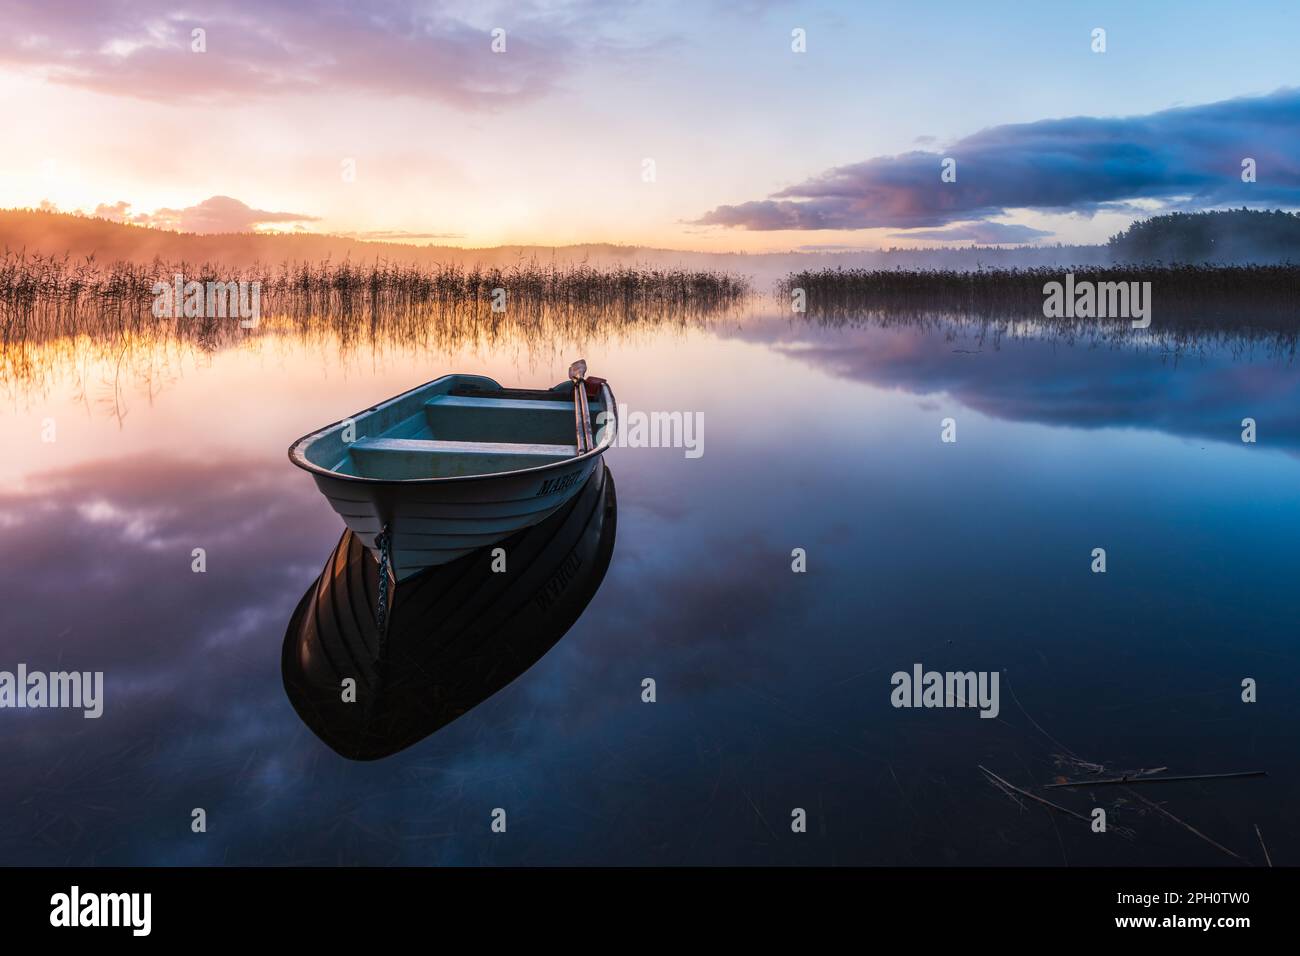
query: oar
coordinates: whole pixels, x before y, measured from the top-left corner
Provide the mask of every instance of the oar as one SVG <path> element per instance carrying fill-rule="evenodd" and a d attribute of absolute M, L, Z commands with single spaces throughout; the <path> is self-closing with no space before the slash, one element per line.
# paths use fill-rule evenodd
<path fill-rule="evenodd" d="M 585 382 L 587 367 L 585 360 L 579 359 L 569 367 L 569 377 L 574 385 L 575 421 L 577 439 L 576 443 L 578 454 L 583 454 L 592 449 L 593 445 L 591 422 Z"/>

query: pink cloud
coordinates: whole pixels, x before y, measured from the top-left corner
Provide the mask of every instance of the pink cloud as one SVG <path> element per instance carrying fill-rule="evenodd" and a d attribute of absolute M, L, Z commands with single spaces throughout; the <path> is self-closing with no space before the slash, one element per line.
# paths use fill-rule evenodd
<path fill-rule="evenodd" d="M 198 234 L 253 232 L 258 226 L 279 223 L 300 223 L 317 221 L 318 217 L 300 213 L 255 209 L 236 199 L 225 196 L 214 196 L 195 205 L 179 209 L 163 208 L 150 213 L 130 213 L 130 203 L 123 201 L 111 204 L 100 204 L 94 209 L 93 216 L 110 220 Z"/>
<path fill-rule="evenodd" d="M 550 22 L 542 12 L 507 16 L 506 53 L 493 53 L 491 33 L 422 3 L 400 0 L 381 9 L 339 0 L 308 5 L 271 0 L 211 0 L 191 13 L 167 0 L 0 0 L 0 64 L 37 71 L 54 82 L 85 87 L 100 92 L 163 101 L 240 99 L 306 91 L 357 91 L 440 100 L 465 108 L 480 108 L 533 98 L 549 90 L 573 58 L 574 42 L 561 17 Z M 205 52 L 194 52 L 193 30 L 204 30 Z"/>

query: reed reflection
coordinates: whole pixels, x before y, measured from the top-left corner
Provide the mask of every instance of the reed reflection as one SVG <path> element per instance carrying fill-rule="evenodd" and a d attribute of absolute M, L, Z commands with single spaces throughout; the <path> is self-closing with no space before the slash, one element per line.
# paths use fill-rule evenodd
<path fill-rule="evenodd" d="M 759 343 L 837 377 L 901 391 L 932 402 L 946 402 L 1003 420 L 1083 428 L 1133 428 L 1219 442 L 1240 442 L 1243 417 L 1268 422 L 1268 446 L 1300 450 L 1300 368 L 1296 364 L 1297 331 L 1248 320 L 1208 328 L 1203 318 L 1184 325 L 1164 319 L 1145 330 L 1135 330 L 1127 323 L 1087 323 L 935 312 L 917 313 L 845 309 L 753 324 L 727 334 Z"/>
<path fill-rule="evenodd" d="M 733 314 L 751 296 L 746 280 L 724 273 L 667 269 L 597 269 L 582 264 L 544 265 L 530 260 L 509 269 L 466 269 L 456 265 L 425 267 L 378 263 L 365 267 L 347 263 L 292 264 L 234 272 L 211 264 L 117 263 L 107 266 L 7 253 L 0 257 L 0 378 L 15 400 L 31 400 L 65 375 L 92 369 L 118 389 L 138 381 L 161 386 L 183 358 L 280 341 L 342 356 L 394 353 L 444 355 L 469 346 L 494 351 L 546 352 L 562 341 L 602 342 L 616 336 L 626 341 L 707 326 L 714 318 Z M 170 290 L 174 275 L 202 284 L 238 281 L 260 287 L 257 321 L 205 314 L 188 317 L 154 313 L 155 288 Z"/>

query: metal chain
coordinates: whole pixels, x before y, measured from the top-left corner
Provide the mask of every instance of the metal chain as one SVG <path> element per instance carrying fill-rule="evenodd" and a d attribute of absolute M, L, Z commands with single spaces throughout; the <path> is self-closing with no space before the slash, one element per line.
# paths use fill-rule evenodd
<path fill-rule="evenodd" d="M 390 555 L 390 548 L 391 540 L 387 523 L 376 538 L 375 542 L 380 551 L 378 593 L 378 604 L 376 614 L 377 626 L 381 635 L 386 632 Z"/>

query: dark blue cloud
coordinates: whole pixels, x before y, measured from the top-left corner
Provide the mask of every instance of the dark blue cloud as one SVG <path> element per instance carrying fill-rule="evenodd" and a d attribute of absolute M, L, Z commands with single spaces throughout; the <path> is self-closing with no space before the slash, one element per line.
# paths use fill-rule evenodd
<path fill-rule="evenodd" d="M 1167 110 L 1142 116 L 1109 118 L 1077 117 L 991 127 L 960 140 L 941 151 L 914 151 L 836 168 L 761 200 L 716 207 L 696 222 L 758 230 L 802 229 L 927 228 L 997 215 L 1019 208 L 1090 213 L 1141 198 L 1174 205 L 1266 204 L 1287 207 L 1300 207 L 1300 90 L 1286 89 L 1267 95 Z M 1248 156 L 1257 162 L 1257 183 L 1242 183 L 1242 160 Z M 948 156 L 956 160 L 956 182 L 941 182 L 942 161 Z"/>

